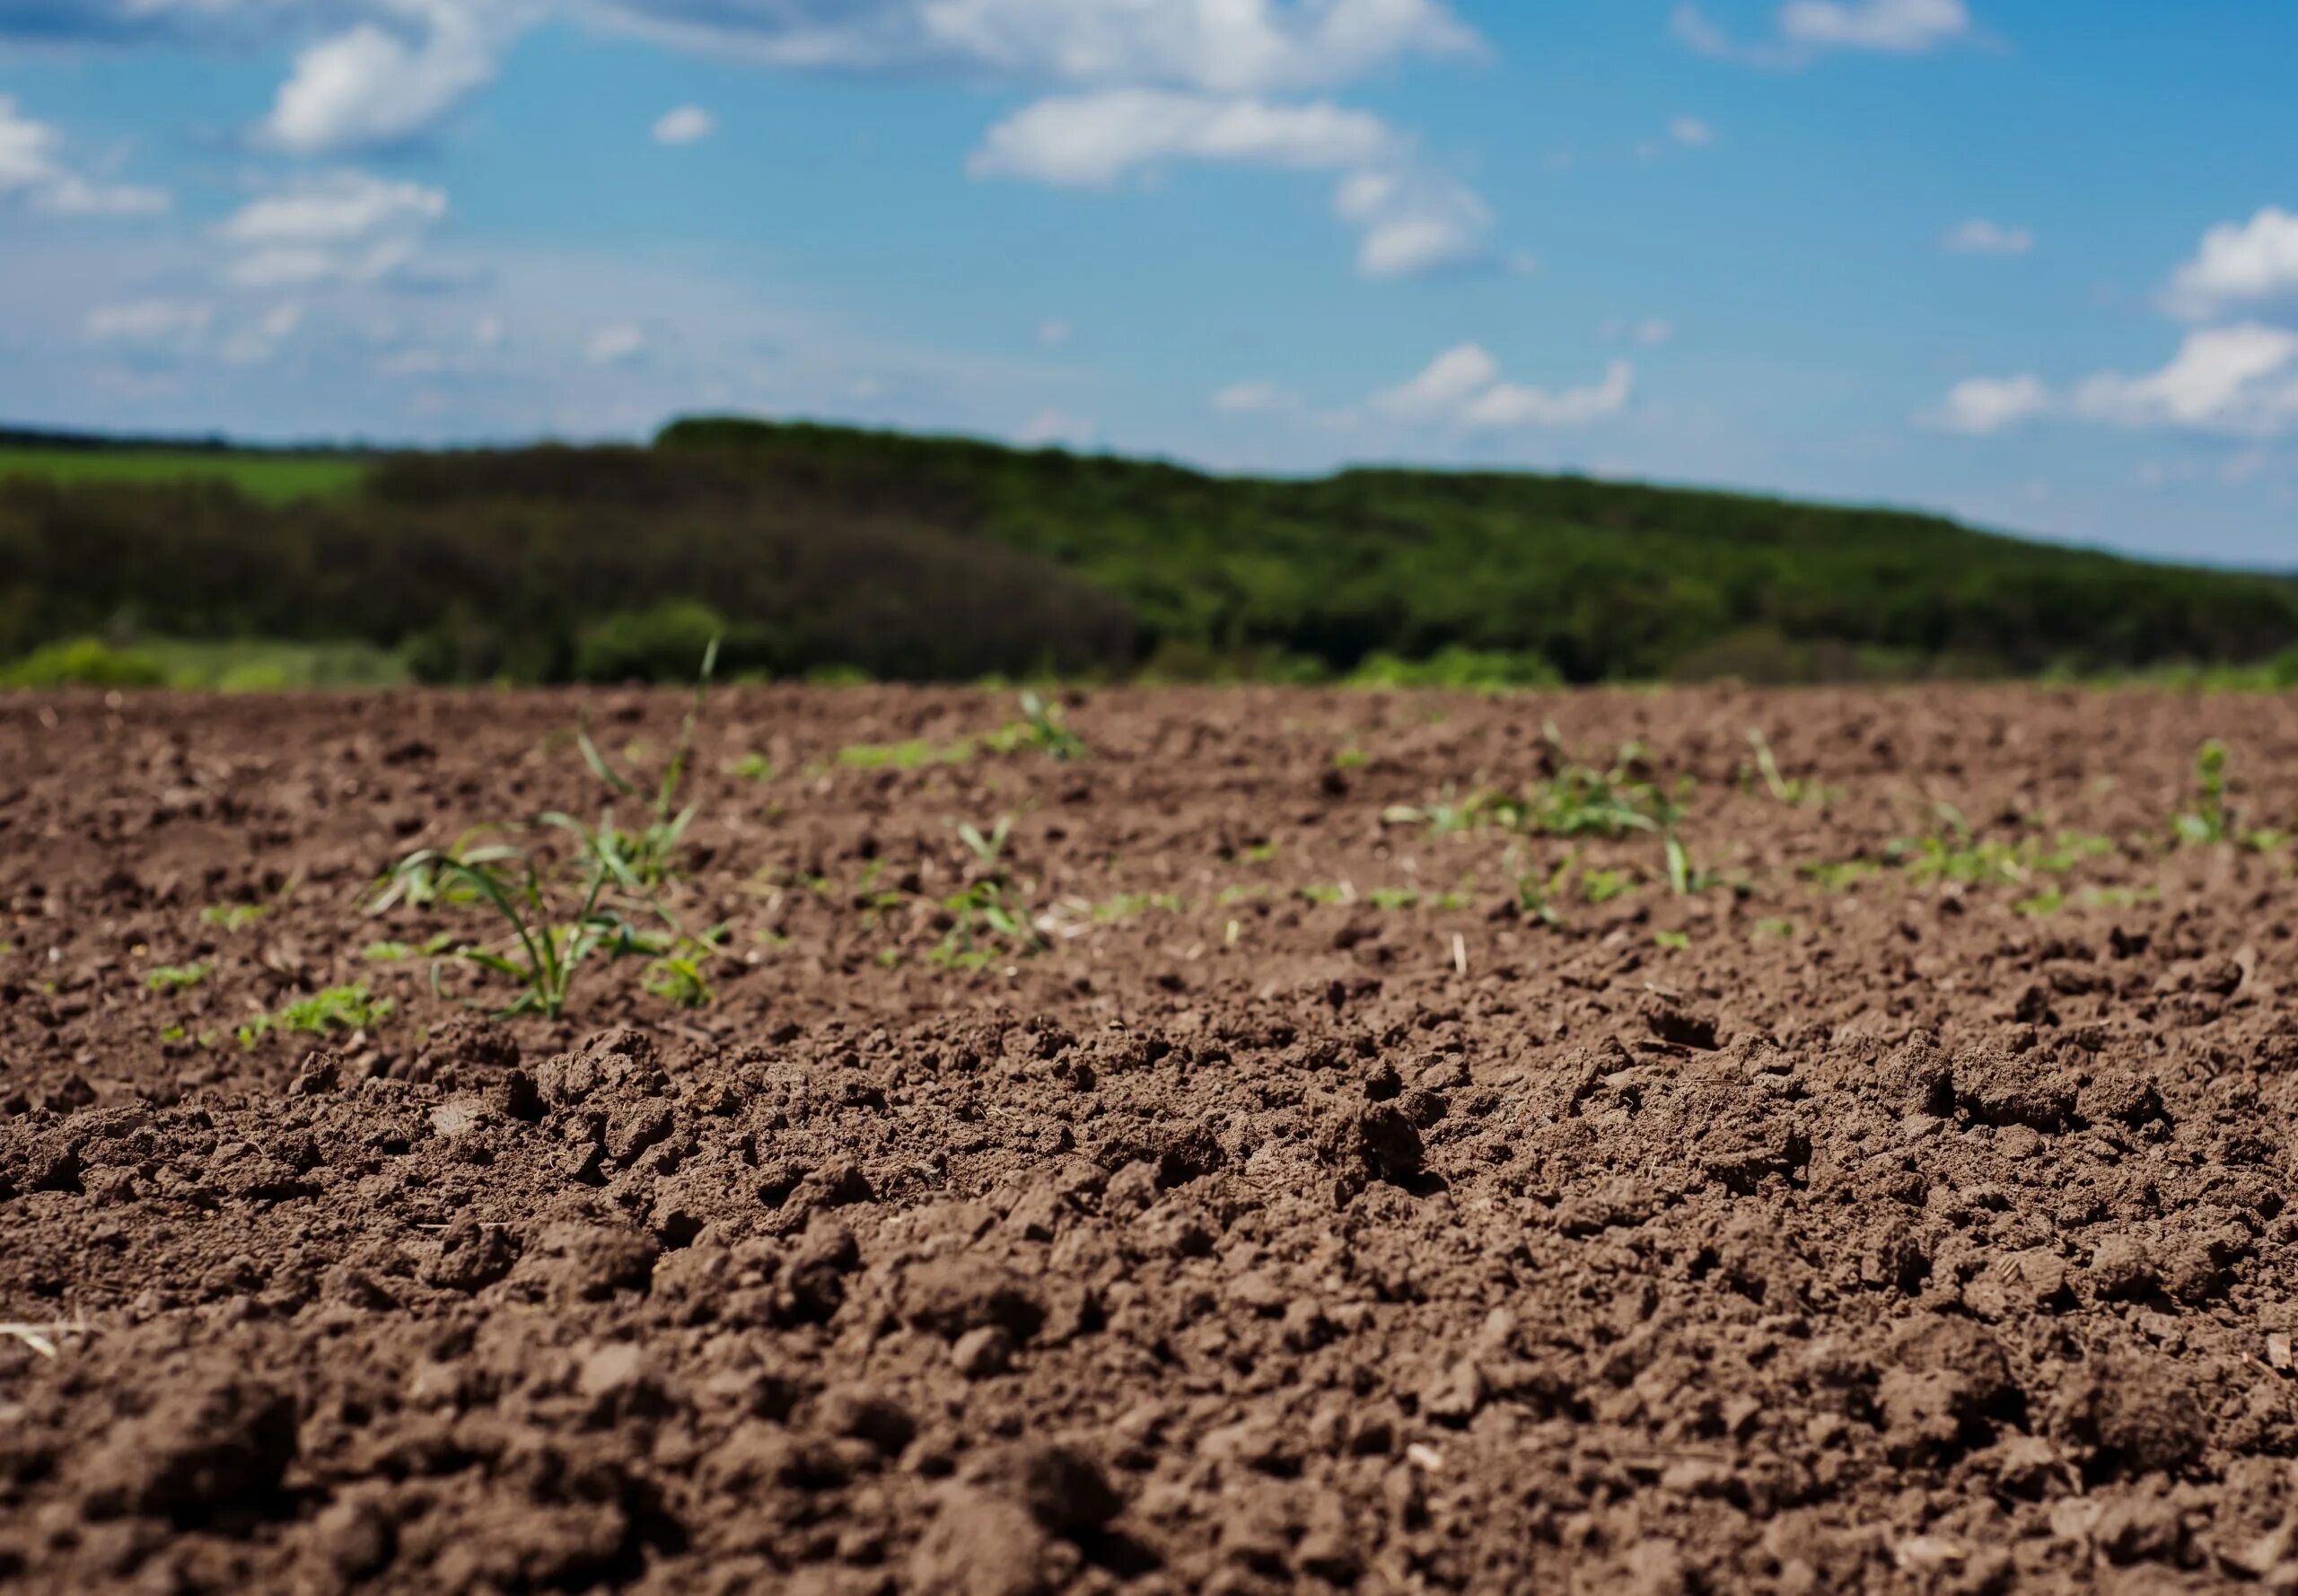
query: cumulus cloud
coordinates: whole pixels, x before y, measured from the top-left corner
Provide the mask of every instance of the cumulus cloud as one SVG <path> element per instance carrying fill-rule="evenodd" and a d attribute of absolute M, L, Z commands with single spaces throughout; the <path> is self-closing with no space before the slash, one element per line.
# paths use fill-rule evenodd
<path fill-rule="evenodd" d="M 1819 48 L 1914 54 L 1925 52 L 1966 35 L 1972 22 L 1964 0 L 1793 0 L 1778 12 L 1779 31 L 1785 39 Z"/>
<path fill-rule="evenodd" d="M 2102 372 L 2057 393 L 2032 376 L 1970 379 L 1952 389 L 1934 421 L 1950 429 L 1974 434 L 1992 433 L 2043 414 L 2130 429 L 2170 429 L 2252 437 L 2276 436 L 2298 429 L 2298 331 L 2253 323 L 2196 330 L 2187 335 L 2176 355 L 2159 371 L 2136 375 Z"/>
<path fill-rule="evenodd" d="M 1156 90 L 1113 90 L 1039 101 L 992 128 L 968 163 L 974 175 L 1019 178 L 1064 186 L 1106 186 L 1138 167 L 1176 159 L 1302 169 L 1335 169 L 1359 165 L 1385 156 L 1395 141 L 1380 118 L 1321 101 L 1290 105 Z"/>
<path fill-rule="evenodd" d="M 1026 83 L 1162 86 L 1232 95 L 1298 91 L 1339 84 L 1409 56 L 1469 56 L 1481 48 L 1478 36 L 1439 0 L 1195 0 L 1144 4 L 1143 0 L 602 0 L 602 10 L 639 31 L 778 66 L 853 70 L 945 71 Z"/>
<path fill-rule="evenodd" d="M 1492 220 L 1488 207 L 1474 191 L 1445 175 L 1411 168 L 1357 172 L 1342 182 L 1335 198 L 1337 213 L 1361 231 L 1358 268 L 1370 278 L 1395 278 L 1478 259 Z"/>
<path fill-rule="evenodd" d="M 1212 397 L 1212 408 L 1218 413 L 1233 416 L 1285 414 L 1299 410 L 1301 404 L 1299 395 L 1270 381 L 1257 380 L 1231 384 L 1219 389 Z"/>
<path fill-rule="evenodd" d="M 2034 241 L 2031 232 L 2024 227 L 2005 226 L 1982 218 L 1970 218 L 1952 228 L 1940 241 L 1947 252 L 1959 255 L 2013 257 L 2024 256 L 2032 250 Z"/>
<path fill-rule="evenodd" d="M 2164 308 L 2184 320 L 2206 320 L 2234 309 L 2298 297 L 2298 215 L 2268 205 L 2246 223 L 2229 223 L 2212 228 L 2205 236 L 2195 257 L 2178 267 L 2163 296 Z"/>
<path fill-rule="evenodd" d="M 389 275 L 412 258 L 425 233 L 448 213 L 448 200 L 443 191 L 410 181 L 385 180 L 352 169 L 308 177 L 249 203 L 221 224 L 220 237 L 237 252 L 226 274 L 238 285 L 257 288 L 289 287 L 325 283 L 373 281 Z"/>
<path fill-rule="evenodd" d="M 1774 37 L 1750 42 L 1739 41 L 1688 0 L 1671 13 L 1671 30 L 1680 42 L 1700 54 L 1741 65 L 1773 69 L 1790 69 L 1805 66 L 1825 51 L 1851 51 L 1905 55 L 1926 54 L 1970 35 L 1975 26 L 1965 0 L 1791 0 L 1776 13 Z"/>
<path fill-rule="evenodd" d="M 78 215 L 134 215 L 155 214 L 171 208 L 171 197 L 158 189 L 100 183 L 70 168 L 64 160 L 65 139 L 56 128 L 23 114 L 13 96 L 0 95 L 0 201 L 17 199 L 41 212 Z"/>
<path fill-rule="evenodd" d="M 153 299 L 99 307 L 89 313 L 84 325 L 85 335 L 93 341 L 136 343 L 167 341 L 204 332 L 215 317 L 215 307 L 208 303 Z"/>
<path fill-rule="evenodd" d="M 375 0 L 376 16 L 314 42 L 300 53 L 261 131 L 268 143 L 297 153 L 333 153 L 398 143 L 423 134 L 495 75 L 500 51 L 533 18 L 530 8 L 513 0 Z"/>
<path fill-rule="evenodd" d="M 704 108 L 689 104 L 676 108 L 664 114 L 653 126 L 653 136 L 655 142 L 665 146 L 682 146 L 700 142 L 711 136 L 716 127 L 715 118 Z"/>
<path fill-rule="evenodd" d="M 2188 335 L 2176 355 L 2160 371 L 2136 377 L 2105 373 L 2078 384 L 2070 399 L 2074 414 L 2085 418 L 2127 427 L 2174 427 L 2249 435 L 2276 434 L 2298 425 L 2298 332 L 2255 323 L 2197 330 Z"/>
<path fill-rule="evenodd" d="M 601 329 L 592 336 L 585 348 L 585 358 L 591 364 L 607 366 L 625 364 L 639 356 L 646 347 L 645 335 L 638 327 L 624 324 Z"/>
<path fill-rule="evenodd" d="M 1381 278 L 1408 276 L 1477 258 L 1492 218 L 1483 200 L 1463 184 L 1417 163 L 1409 143 L 1376 117 L 1324 101 L 1285 103 L 1152 89 L 1127 89 L 1049 98 L 1031 104 L 991 129 L 968 164 L 974 176 L 1020 179 L 1066 187 L 1108 187 L 1136 170 L 1177 161 L 1347 173 L 1335 193 L 1335 212 L 1360 233 L 1358 264 L 1364 276 Z"/>
<path fill-rule="evenodd" d="M 1944 429 L 1969 434 L 1989 434 L 2044 412 L 2050 405 L 2050 395 L 2043 381 L 2030 374 L 2004 378 L 1972 378 L 1959 383 L 1950 390 L 1934 422 Z"/>
<path fill-rule="evenodd" d="M 1503 380 L 1498 360 L 1478 344 L 1465 343 L 1442 353 L 1410 381 L 1373 397 L 1373 410 L 1399 422 L 1488 430 L 1584 425 L 1620 413 L 1632 397 L 1633 370 L 1628 362 L 1613 361 L 1601 382 L 1576 389 L 1548 390 Z"/>

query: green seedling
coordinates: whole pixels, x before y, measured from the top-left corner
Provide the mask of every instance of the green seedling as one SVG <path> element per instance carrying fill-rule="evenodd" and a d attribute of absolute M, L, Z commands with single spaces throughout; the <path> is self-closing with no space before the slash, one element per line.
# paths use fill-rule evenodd
<path fill-rule="evenodd" d="M 585 763 L 610 794 L 608 819 L 602 819 L 599 831 L 611 837 L 616 851 L 625 858 L 637 881 L 647 887 L 658 886 L 679 874 L 686 832 L 699 808 L 692 802 L 680 809 L 678 800 L 689 769 L 695 730 L 706 704 L 716 662 L 718 645 L 715 639 L 706 646 L 693 696 L 682 720 L 671 756 L 654 782 L 653 811 L 649 822 L 636 834 L 614 833 L 611 822 L 611 799 L 640 795 L 640 784 L 618 771 L 601 751 L 585 727 L 577 731 L 577 744 Z"/>
<path fill-rule="evenodd" d="M 450 934 L 442 933 L 434 936 L 420 945 L 391 941 L 381 941 L 370 943 L 362 950 L 361 958 L 372 962 L 399 962 L 417 957 L 439 957 L 448 952 L 455 946 L 457 939 Z"/>
<path fill-rule="evenodd" d="M 1823 805 L 1839 794 L 1839 790 L 1801 779 L 1783 776 L 1771 747 L 1760 730 L 1751 728 L 1747 735 L 1755 759 L 1754 774 L 1773 801 L 1787 806 Z M 1742 767 L 1743 785 L 1748 775 L 1747 767 Z"/>
<path fill-rule="evenodd" d="M 2231 751 L 2223 742 L 2215 739 L 2204 742 L 2194 759 L 2194 776 L 2198 800 L 2196 809 L 2177 813 L 2171 821 L 2173 836 L 2184 846 L 2210 846 L 2226 841 L 2232 833 L 2233 822 L 2226 800 Z"/>
<path fill-rule="evenodd" d="M 1806 864 L 1798 867 L 1799 873 L 1824 890 L 1831 892 L 1845 892 L 1860 882 L 1882 873 L 1885 865 L 1864 859 Z"/>
<path fill-rule="evenodd" d="M 2049 840 L 2030 836 L 2012 840 L 1977 837 L 1965 827 L 1950 834 L 1893 841 L 1886 849 L 1887 857 L 1901 868 L 1910 883 L 1919 887 L 1948 882 L 1967 886 L 2025 885 L 2037 877 L 2069 874 L 2084 861 L 2113 853 L 2112 840 L 2088 833 L 2061 832 Z"/>
<path fill-rule="evenodd" d="M 1575 849 L 1562 864 L 1545 874 L 1522 864 L 1519 851 L 1512 846 L 1504 860 L 1504 870 L 1512 885 L 1514 905 L 1520 916 L 1557 928 L 1566 923 L 1557 904 L 1567 890 L 1570 879 L 1579 864 L 1579 853 Z"/>
<path fill-rule="evenodd" d="M 1642 885 L 1634 872 L 1623 869 L 1591 869 L 1582 872 L 1580 880 L 1583 899 L 1592 906 L 1601 906 L 1633 893 Z"/>
<path fill-rule="evenodd" d="M 1371 764 L 1371 755 L 1363 749 L 1353 746 L 1338 749 L 1332 757 L 1332 764 L 1335 768 L 1343 771 L 1362 768 Z"/>
<path fill-rule="evenodd" d="M 930 963 L 944 968 L 980 970 L 1004 959 L 1025 956 L 1041 951 L 1044 942 L 1023 911 L 1009 896 L 1008 883 L 996 878 L 980 881 L 943 901 L 943 907 L 952 916 L 952 923 L 940 943 L 927 955 Z"/>
<path fill-rule="evenodd" d="M 566 816 L 553 814 L 541 821 L 577 838 L 583 885 L 572 902 L 525 848 L 507 844 L 459 845 L 452 850 L 424 850 L 408 855 L 387 878 L 370 906 L 375 913 L 416 899 L 417 888 L 433 898 L 486 908 L 503 922 L 508 934 L 496 946 L 457 946 L 434 957 L 431 978 L 437 991 L 446 964 L 458 961 L 511 980 L 522 988 L 519 997 L 497 1013 L 505 1017 L 534 1013 L 555 1018 L 563 1014 L 576 975 L 592 959 L 642 957 L 653 961 L 698 960 L 697 939 L 689 938 L 618 849 L 618 836 L 605 828 L 592 831 Z"/>
<path fill-rule="evenodd" d="M 969 822 L 960 822 L 955 827 L 960 839 L 978 862 L 987 866 L 996 866 L 1004 855 L 1012 834 L 1012 816 L 1000 816 L 991 831 L 986 835 Z"/>
<path fill-rule="evenodd" d="M 771 760 L 756 752 L 750 752 L 727 766 L 727 774 L 741 779 L 762 783 L 772 780 L 776 768 Z"/>
<path fill-rule="evenodd" d="M 1068 762 L 1090 758 L 1091 749 L 1066 723 L 1062 707 L 1032 690 L 1023 692 L 1020 698 L 1021 720 L 992 733 L 983 741 L 995 751 L 1003 754 L 1026 750 L 1038 751 L 1057 762 Z"/>
<path fill-rule="evenodd" d="M 259 1015 L 238 1029 L 238 1039 L 242 1048 L 252 1049 L 264 1037 L 275 1031 L 321 1035 L 338 1030 L 355 1032 L 373 1028 L 393 1013 L 396 1005 L 390 998 L 374 998 L 365 982 L 329 988 L 289 1004 L 272 1014 Z"/>
<path fill-rule="evenodd" d="M 230 933 L 236 933 L 254 925 L 265 917 L 268 911 L 268 906 L 260 904 L 226 904 L 210 906 L 200 910 L 199 920 L 203 925 L 219 928 Z"/>
<path fill-rule="evenodd" d="M 1794 920 L 1783 917 L 1766 917 L 1756 920 L 1750 929 L 1750 940 L 1791 940 L 1796 936 L 1798 928 Z"/>
<path fill-rule="evenodd" d="M 1185 899 L 1175 894 L 1121 893 L 1091 908 L 1091 918 L 1097 924 L 1110 924 L 1130 919 L 1152 910 L 1175 914 L 1186 912 L 1188 905 Z"/>
<path fill-rule="evenodd" d="M 881 745 L 870 744 L 847 745 L 836 751 L 835 762 L 846 768 L 912 770 L 936 764 L 965 764 L 976 756 L 972 743 L 965 741 L 942 748 L 922 740 L 912 740 L 899 743 Z"/>
<path fill-rule="evenodd" d="M 1652 936 L 1655 946 L 1666 951 L 1683 951 L 1690 946 L 1691 939 L 1688 934 L 1680 931 L 1655 930 Z"/>
<path fill-rule="evenodd" d="M 179 993 L 198 986 L 212 971 L 212 964 L 207 961 L 181 966 L 161 966 L 148 972 L 145 982 L 148 990 L 164 993 Z"/>

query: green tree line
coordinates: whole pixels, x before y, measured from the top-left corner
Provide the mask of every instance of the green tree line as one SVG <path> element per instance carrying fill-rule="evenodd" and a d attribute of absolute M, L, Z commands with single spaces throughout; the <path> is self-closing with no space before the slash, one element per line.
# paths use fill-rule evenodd
<path fill-rule="evenodd" d="M 2253 664 L 2298 645 L 2298 583 L 2285 577 L 2161 565 L 1981 532 L 1934 516 L 1550 476 L 1364 469 L 1310 481 L 1223 478 L 1160 463 L 824 426 L 705 419 L 674 424 L 652 446 L 378 454 L 343 491 L 267 504 L 227 482 L 0 479 L 0 659 L 84 636 L 359 641 L 399 651 L 419 677 L 549 680 L 683 676 L 707 636 L 723 636 L 728 668 L 783 674 L 840 666 L 886 678 L 953 679 L 996 673 L 1434 673 L 1583 681 L 1734 674 L 1766 680 Z"/>

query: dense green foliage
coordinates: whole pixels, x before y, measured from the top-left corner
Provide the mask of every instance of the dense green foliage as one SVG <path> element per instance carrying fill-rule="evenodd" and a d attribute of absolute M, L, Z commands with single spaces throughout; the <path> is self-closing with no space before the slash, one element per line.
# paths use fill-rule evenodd
<path fill-rule="evenodd" d="M 67 484 L 89 483 L 145 485 L 206 481 L 224 481 L 250 498 L 273 504 L 355 491 L 366 470 L 366 460 L 355 454 L 327 452 L 235 451 L 221 446 L 182 443 L 127 446 L 79 437 L 0 430 L 0 481 L 25 478 Z"/>
<path fill-rule="evenodd" d="M 1300 482 L 1218 478 L 1157 463 L 815 426 L 697 420 L 671 426 L 654 446 L 346 457 L 188 453 L 185 458 L 355 471 L 337 491 L 281 503 L 218 481 L 43 480 L 0 471 L 0 660 L 70 639 L 267 639 L 366 644 L 427 680 L 682 680 L 713 636 L 729 673 L 794 674 L 840 666 L 901 679 L 1063 673 L 1254 674 L 1460 685 L 1727 675 L 1769 680 L 1935 674 L 2088 673 L 2254 665 L 2298 645 L 2298 583 L 2285 578 L 2160 566 L 1978 532 L 1934 517 L 1551 477 L 1378 469 Z"/>

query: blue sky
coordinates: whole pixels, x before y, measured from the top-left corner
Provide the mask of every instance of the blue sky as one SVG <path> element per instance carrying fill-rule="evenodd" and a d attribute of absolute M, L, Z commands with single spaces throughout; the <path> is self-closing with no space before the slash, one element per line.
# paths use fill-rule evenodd
<path fill-rule="evenodd" d="M 57 425 L 422 442 L 640 435 L 680 411 L 734 408 L 1165 454 L 1218 468 L 1301 471 L 1367 460 L 1554 468 L 1942 508 L 2004 529 L 2184 557 L 2298 567 L 2298 120 L 2288 114 L 2298 7 L 2259 0 L 0 0 L 0 419 Z"/>

